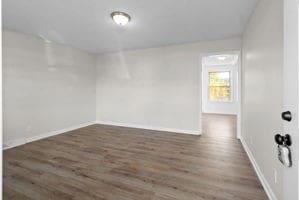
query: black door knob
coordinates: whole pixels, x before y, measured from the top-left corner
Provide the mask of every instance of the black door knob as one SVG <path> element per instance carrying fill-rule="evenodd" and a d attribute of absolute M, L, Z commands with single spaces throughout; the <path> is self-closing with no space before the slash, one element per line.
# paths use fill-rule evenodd
<path fill-rule="evenodd" d="M 284 137 L 282 135 L 278 134 L 276 134 L 275 137 L 275 142 L 279 145 L 283 145 L 284 141 Z"/>
<path fill-rule="evenodd" d="M 276 134 L 275 137 L 275 141 L 278 145 L 282 145 L 291 146 L 292 144 L 291 136 L 288 134 L 284 135 L 286 136 L 279 135 L 281 134 Z"/>
<path fill-rule="evenodd" d="M 292 119 L 292 115 L 290 111 L 286 111 L 282 113 L 281 116 L 283 120 L 288 121 L 290 122 Z"/>

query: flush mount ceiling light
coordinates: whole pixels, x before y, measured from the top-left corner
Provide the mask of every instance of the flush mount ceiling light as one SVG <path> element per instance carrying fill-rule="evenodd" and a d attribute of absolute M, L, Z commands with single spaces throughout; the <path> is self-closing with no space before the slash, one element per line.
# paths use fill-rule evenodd
<path fill-rule="evenodd" d="M 227 56 L 218 56 L 216 57 L 220 60 L 226 60 L 227 58 Z"/>
<path fill-rule="evenodd" d="M 229 57 L 229 55 L 212 55 L 208 57 L 210 57 L 210 58 L 215 60 L 215 59 L 223 61 L 228 59 Z"/>
<path fill-rule="evenodd" d="M 114 22 L 120 26 L 125 26 L 129 21 L 130 23 L 131 18 L 130 15 L 129 15 L 126 13 L 118 11 L 114 12 L 111 13 L 111 18 L 112 18 Z"/>

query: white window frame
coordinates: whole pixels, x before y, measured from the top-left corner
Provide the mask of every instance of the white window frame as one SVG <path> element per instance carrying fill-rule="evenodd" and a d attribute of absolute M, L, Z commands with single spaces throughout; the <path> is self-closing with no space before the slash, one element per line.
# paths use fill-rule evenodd
<path fill-rule="evenodd" d="M 229 102 L 233 102 L 235 98 L 234 93 L 234 86 L 233 75 L 234 77 L 233 71 L 232 69 L 224 70 L 220 69 L 217 69 L 213 70 L 207 70 L 207 81 L 207 97 L 209 102 L 211 102 L 218 103 L 216 102 L 222 103 Z M 230 99 L 228 100 L 211 100 L 210 97 L 210 78 L 209 74 L 212 73 L 217 73 L 220 72 L 229 72 L 230 86 Z M 221 67 L 221 65 L 220 65 L 217 67 Z"/>

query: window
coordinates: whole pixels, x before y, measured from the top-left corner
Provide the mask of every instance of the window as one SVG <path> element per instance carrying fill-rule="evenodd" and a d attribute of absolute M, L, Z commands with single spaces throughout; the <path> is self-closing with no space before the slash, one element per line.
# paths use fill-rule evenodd
<path fill-rule="evenodd" d="M 209 72 L 209 97 L 210 101 L 230 101 L 231 99 L 231 76 L 229 71 L 226 71 L 222 72 Z"/>

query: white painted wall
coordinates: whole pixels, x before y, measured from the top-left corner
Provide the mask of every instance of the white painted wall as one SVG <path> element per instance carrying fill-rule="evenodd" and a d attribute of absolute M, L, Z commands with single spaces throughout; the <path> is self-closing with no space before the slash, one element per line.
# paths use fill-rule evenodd
<path fill-rule="evenodd" d="M 201 129 L 201 60 L 200 55 L 203 53 L 223 51 L 232 51 L 241 49 L 241 39 L 232 39 L 164 47 L 114 53 L 99 55 L 97 61 L 97 120 L 103 123 L 121 124 L 131 126 L 170 130 L 193 133 L 198 133 Z"/>
<path fill-rule="evenodd" d="M 239 63 L 232 65 L 203 65 L 203 85 L 202 89 L 203 93 L 202 100 L 202 107 L 203 113 L 229 114 L 234 114 L 234 115 L 238 114 L 238 99 L 239 95 L 238 86 L 238 77 Z M 219 72 L 221 71 L 226 72 L 230 72 L 231 80 L 231 100 L 229 101 L 210 101 L 209 96 L 209 73 L 212 72 Z"/>
<path fill-rule="evenodd" d="M 276 150 L 276 146 L 273 138 L 275 134 L 282 133 L 282 122 L 280 115 L 282 108 L 282 88 L 283 82 L 282 78 L 283 62 L 283 1 L 279 0 L 261 0 L 258 5 L 249 23 L 243 39 L 242 84 L 242 137 L 249 148 L 269 187 L 268 189 L 273 191 L 278 199 L 282 199 L 282 168 L 277 158 Z M 274 168 L 278 172 L 278 182 L 275 184 L 274 173 Z"/>
<path fill-rule="evenodd" d="M 3 65 L 4 127 L 4 144 L 14 143 L 13 142 L 40 135 L 52 131 L 56 131 L 78 125 L 95 120 L 95 60 L 95 56 L 73 48 L 46 42 L 38 38 L 10 31 L 3 31 Z"/>

